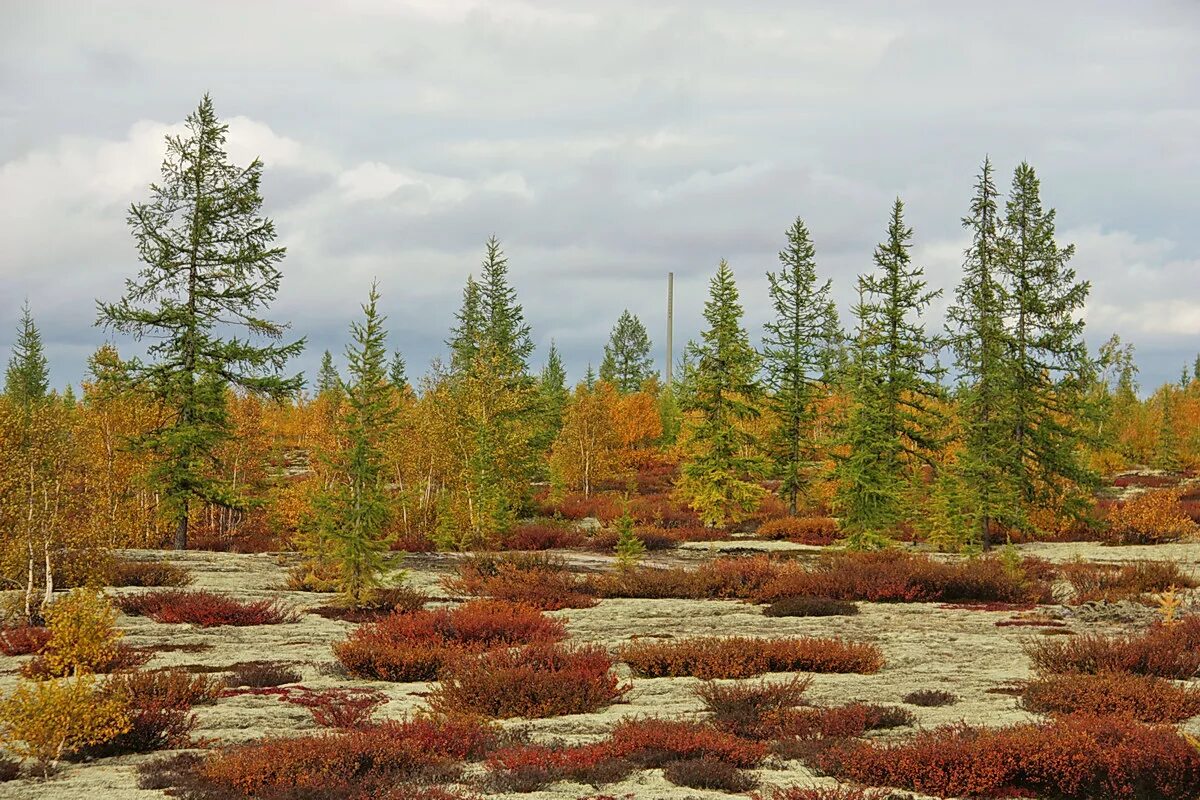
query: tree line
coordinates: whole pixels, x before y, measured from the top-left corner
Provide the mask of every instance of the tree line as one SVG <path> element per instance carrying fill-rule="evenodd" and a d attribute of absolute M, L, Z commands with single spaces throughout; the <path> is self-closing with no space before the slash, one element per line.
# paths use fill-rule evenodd
<path fill-rule="evenodd" d="M 1035 534 L 1086 517 L 1101 472 L 1136 462 L 1176 469 L 1199 462 L 1200 363 L 1176 385 L 1139 401 L 1132 348 L 1115 337 L 1093 355 L 1084 342 L 1082 312 L 1090 286 L 1070 266 L 1074 248 L 1059 243 L 1033 167 L 1019 164 L 1004 194 L 985 158 L 961 223 L 971 238 L 944 325 L 935 329 L 925 317 L 942 290 L 930 287 L 912 255 L 914 233 L 897 198 L 845 326 L 817 267 L 816 245 L 800 217 L 786 231 L 777 267 L 767 274 L 771 313 L 760 342 L 750 339 L 732 267 L 721 260 L 710 282 L 701 335 L 688 344 L 669 384 L 654 370 L 651 340 L 642 322 L 626 309 L 615 322 L 598 368 L 572 387 L 554 344 L 540 369 L 531 363 L 534 343 L 499 240 L 488 240 L 478 272 L 467 280 L 447 342 L 448 358 L 411 383 L 402 351 L 391 348 L 375 284 L 350 328 L 343 376 L 326 350 L 311 390 L 288 366 L 306 344 L 269 316 L 286 254 L 262 209 L 260 160 L 236 167 L 224 151 L 226 130 L 206 95 L 180 135 L 167 137 L 161 179 L 126 218 L 142 265 L 118 300 L 97 302 L 97 325 L 146 345 L 144 358 L 123 358 L 108 344 L 93 355 L 81 398 L 51 391 L 40 334 L 26 305 L 0 400 L 0 479 L 5 579 L 25 590 L 25 613 L 34 617 L 75 554 L 97 546 L 159 545 L 169 531 L 175 547 L 187 548 L 192 537 L 281 530 L 357 602 L 376 585 L 396 539 L 421 534 L 447 550 L 483 547 L 531 511 L 535 492 L 618 492 L 638 466 L 663 457 L 675 467 L 673 498 L 710 526 L 736 525 L 753 516 L 773 492 L 792 516 L 831 510 L 852 548 L 881 547 L 900 531 L 915 531 L 944 548 L 987 547 L 1014 531 Z M 290 467 L 310 480 L 284 481 Z"/>

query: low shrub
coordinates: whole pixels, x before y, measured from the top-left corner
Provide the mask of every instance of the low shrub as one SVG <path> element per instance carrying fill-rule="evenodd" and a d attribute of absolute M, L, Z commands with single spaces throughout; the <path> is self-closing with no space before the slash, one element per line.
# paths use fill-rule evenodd
<path fill-rule="evenodd" d="M 501 545 L 505 550 L 526 551 L 541 551 L 553 549 L 563 549 L 581 546 L 587 538 L 578 530 L 561 523 L 534 521 L 520 524 L 515 526 L 501 537 Z"/>
<path fill-rule="evenodd" d="M 629 686 L 622 686 L 613 670 L 613 660 L 601 646 L 565 647 L 561 645 L 542 643 L 515 649 L 494 650 L 476 656 L 459 658 L 449 663 L 440 676 L 441 683 L 429 698 L 430 707 L 440 712 L 476 714 L 497 719 L 516 717 L 537 718 L 590 712 L 607 706 L 628 691 Z"/>
<path fill-rule="evenodd" d="M 704 563 L 695 569 L 642 567 L 591 577 L 589 584 L 598 596 L 650 599 L 746 599 L 754 596 L 775 579 L 784 569 L 797 567 L 765 556 L 718 558 Z"/>
<path fill-rule="evenodd" d="M 903 701 L 910 705 L 921 707 L 942 707 L 956 704 L 959 699 L 956 695 L 948 691 L 935 689 L 923 689 L 910 692 L 903 697 Z"/>
<path fill-rule="evenodd" d="M 21 766 L 20 761 L 9 756 L 0 754 L 0 783 L 8 782 L 17 779 L 21 773 Z"/>
<path fill-rule="evenodd" d="M 909 554 L 895 549 L 875 552 L 846 552 L 827 555 L 810 568 L 791 565 L 753 595 L 754 601 L 768 603 L 786 598 L 800 596 L 879 602 L 953 602 L 962 601 L 1019 603 L 1052 601 L 1050 584 L 1028 570 L 1013 570 L 996 557 L 983 557 L 951 562 L 938 561 L 926 555 Z"/>
<path fill-rule="evenodd" d="M 1200 616 L 1192 616 L 1173 624 L 1156 623 L 1142 634 L 1110 636 L 1088 634 L 1065 638 L 1036 640 L 1026 644 L 1025 649 L 1035 670 L 1040 674 L 1122 672 L 1184 680 L 1193 678 L 1200 674 Z"/>
<path fill-rule="evenodd" d="M 889 729 L 912 725 L 915 721 L 914 715 L 909 711 L 900 707 L 856 702 L 834 707 L 794 709 L 781 714 L 776 721 L 775 737 L 782 740 L 841 739 L 858 737 L 868 731 Z"/>
<path fill-rule="evenodd" d="M 836 542 L 840 534 L 837 520 L 829 517 L 785 517 L 765 521 L 757 530 L 758 538 L 770 540 L 785 540 L 800 544 L 816 546 L 827 546 Z"/>
<path fill-rule="evenodd" d="M 338 603 L 315 608 L 310 612 L 328 619 L 336 619 L 356 623 L 377 621 L 394 613 L 404 613 L 422 610 L 430 598 L 425 594 L 407 585 L 373 590 L 359 605 L 355 606 Z"/>
<path fill-rule="evenodd" d="M 858 605 L 851 601 L 841 600 L 819 597 L 806 597 L 802 596 L 782 599 L 775 602 L 764 609 L 763 614 L 769 617 L 817 617 L 857 615 L 859 611 Z"/>
<path fill-rule="evenodd" d="M 689 788 L 720 791 L 730 793 L 744 793 L 754 788 L 758 782 L 753 776 L 723 761 L 706 758 L 694 758 L 670 762 L 665 767 L 663 773 L 665 779 L 672 784 Z"/>
<path fill-rule="evenodd" d="M 297 613 L 277 600 L 240 601 L 208 591 L 165 590 L 125 596 L 118 601 L 119 608 L 127 614 L 147 617 L 159 623 L 190 623 L 201 627 L 266 625 L 297 622 L 299 618 Z"/>
<path fill-rule="evenodd" d="M 805 693 L 812 681 L 811 677 L 794 676 L 786 681 L 761 681 L 757 683 L 724 683 L 706 682 L 696 689 L 696 696 L 703 701 L 707 710 L 713 715 L 713 723 L 716 727 L 742 737 L 756 740 L 776 737 L 780 720 L 786 710 L 802 705 Z"/>
<path fill-rule="evenodd" d="M 1200 795 L 1200 751 L 1169 726 L 1149 726 L 1126 718 L 1076 715 L 1041 724 L 1028 724 L 996 729 L 950 726 L 922 732 L 906 742 L 894 744 L 847 742 L 835 745 L 814 757 L 818 768 L 831 775 L 866 785 L 895 787 L 936 796 L 993 796 L 1018 795 L 1049 796 L 1063 800 L 1145 800 L 1189 800 Z"/>
<path fill-rule="evenodd" d="M 849 787 L 814 788 L 813 787 L 778 787 L 762 793 L 755 793 L 751 795 L 751 800 L 888 800 L 890 792 Z"/>
<path fill-rule="evenodd" d="M 1167 590 L 1173 586 L 1179 589 L 1196 588 L 1197 582 L 1176 563 L 1165 561 L 1138 561 L 1121 565 L 1075 561 L 1060 565 L 1060 577 L 1071 586 L 1073 592 L 1072 603 L 1095 602 L 1117 602 L 1123 600 L 1134 600 L 1147 603 L 1153 602 L 1150 595 Z"/>
<path fill-rule="evenodd" d="M 860 673 L 869 674 L 877 672 L 883 665 L 882 654 L 876 645 L 831 638 L 792 638 L 703 637 L 672 641 L 634 641 L 621 649 L 620 658 L 642 677 L 746 678 L 772 672 Z"/>
<path fill-rule="evenodd" d="M 307 691 L 288 698 L 288 702 L 308 708 L 317 724 L 323 727 L 336 728 L 360 728 L 370 724 L 372 715 L 378 707 L 387 702 L 387 696 L 381 692 L 358 689 L 331 688 L 319 691 Z"/>
<path fill-rule="evenodd" d="M 642 525 L 651 525 L 662 528 L 696 528 L 701 526 L 699 517 L 695 511 L 673 500 L 670 492 L 647 495 L 637 495 L 630 500 L 628 511 L 635 521 Z"/>
<path fill-rule="evenodd" d="M 292 567 L 289 571 L 286 586 L 288 590 L 330 594 L 338 592 L 340 583 L 341 575 L 338 565 L 329 561 L 306 561 Z"/>
<path fill-rule="evenodd" d="M 218 696 L 220 684 L 204 676 L 194 676 L 181 670 L 119 672 L 107 682 L 99 693 L 101 698 L 110 698 L 124 705 L 129 718 L 129 729 L 109 740 L 80 749 L 76 755 L 83 758 L 91 758 L 149 752 L 160 749 L 187 747 L 196 724 L 195 716 L 190 713 L 193 706 L 210 703 Z"/>
<path fill-rule="evenodd" d="M 22 625 L 15 627 L 0 629 L 0 652 L 7 656 L 35 655 L 40 653 L 50 639 L 51 633 L 46 627 Z"/>
<path fill-rule="evenodd" d="M 252 688 L 273 687 L 299 682 L 302 678 L 300 672 L 285 662 L 254 661 L 256 662 L 245 662 L 235 665 L 230 675 L 226 678 L 224 685 L 229 688 L 246 687 Z"/>
<path fill-rule="evenodd" d="M 1108 714 L 1126 715 L 1145 723 L 1179 722 L 1200 714 L 1200 690 L 1155 677 L 1123 673 L 1101 673 L 1096 675 L 1076 674 L 1043 677 L 1026 685 L 1021 697 L 1021 707 L 1033 712 L 1058 716 L 1080 713 L 1097 715 Z"/>
<path fill-rule="evenodd" d="M 118 559 L 111 566 L 106 577 L 107 585 L 115 587 L 182 587 L 190 585 L 194 578 L 188 570 L 165 561 L 144 561 L 125 559 Z"/>
<path fill-rule="evenodd" d="M 606 524 L 610 523 L 624 512 L 624 503 L 619 497 L 605 494 L 592 494 L 588 496 L 578 493 L 569 493 L 556 502 L 552 500 L 545 503 L 541 512 L 551 516 L 559 516 L 571 520 L 577 520 L 590 517 L 595 518 Z"/>
<path fill-rule="evenodd" d="M 442 666 L 458 654 L 520 644 L 557 642 L 566 637 L 564 624 L 529 606 L 493 600 L 475 600 L 453 609 L 441 609 L 394 615 L 358 628 L 345 640 L 334 645 L 334 654 L 346 669 L 354 676 L 396 681 L 435 681 Z"/>
<path fill-rule="evenodd" d="M 1181 503 L 1182 490 L 1178 488 L 1148 490 L 1114 506 L 1109 510 L 1107 518 L 1108 526 L 1105 541 L 1110 544 L 1155 544 L 1176 541 L 1196 534 L 1200 528 Z"/>
<path fill-rule="evenodd" d="M 99 674 L 141 665 L 149 659 L 150 654 L 122 645 L 119 640 L 124 634 L 115 626 L 116 612 L 111 603 L 100 593 L 90 589 L 76 589 L 46 607 L 45 614 L 49 636 L 39 655 L 23 666 L 22 672 L 28 677 L 58 677 L 83 673 Z"/>
<path fill-rule="evenodd" d="M 112 695 L 106 695 L 97 688 L 94 677 L 85 673 L 73 678 L 21 682 L 10 696 L 0 702 L 0 735 L 9 751 L 20 758 L 35 760 L 43 774 L 49 774 L 58 760 L 76 753 L 83 748 L 103 744 L 130 730 L 130 714 L 125 702 Z"/>
<path fill-rule="evenodd" d="M 524 604 L 545 610 L 557 610 L 565 608 L 587 608 L 595 605 L 596 599 L 588 592 L 586 582 L 582 577 L 571 572 L 562 559 L 538 554 L 515 554 L 499 556 L 481 554 L 460 560 L 457 577 L 444 579 L 443 584 L 448 591 L 459 596 L 486 596 L 494 599 Z"/>
<path fill-rule="evenodd" d="M 647 551 L 662 551 L 677 548 L 681 540 L 678 536 L 681 529 L 669 531 L 658 528 L 649 527 L 636 529 L 635 533 Z M 585 546 L 590 550 L 611 554 L 615 549 L 619 540 L 619 532 L 614 529 L 605 529 L 595 533 L 586 539 Z"/>

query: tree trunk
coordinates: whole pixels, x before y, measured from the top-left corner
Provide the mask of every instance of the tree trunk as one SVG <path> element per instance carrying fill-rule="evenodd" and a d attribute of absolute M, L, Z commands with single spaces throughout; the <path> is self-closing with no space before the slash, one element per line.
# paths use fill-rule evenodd
<path fill-rule="evenodd" d="M 187 550 L 188 546 L 188 517 L 189 505 L 186 497 L 183 502 L 182 512 L 177 527 L 175 535 L 174 548 L 180 551 Z"/>

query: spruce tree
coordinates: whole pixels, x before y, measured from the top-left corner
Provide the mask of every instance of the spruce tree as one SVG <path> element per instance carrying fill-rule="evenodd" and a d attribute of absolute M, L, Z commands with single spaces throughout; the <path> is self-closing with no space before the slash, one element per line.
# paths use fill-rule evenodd
<path fill-rule="evenodd" d="M 456 324 L 451 331 L 451 337 L 447 342 L 451 352 L 451 370 L 453 374 L 463 375 L 471 370 L 483 340 L 485 324 L 480 286 L 473 276 L 469 276 L 463 292 L 463 301 L 460 309 L 456 314 Z"/>
<path fill-rule="evenodd" d="M 49 392 L 49 380 L 48 365 L 40 333 L 33 319 L 28 300 L 22 307 L 22 314 L 17 330 L 17 335 L 6 371 L 4 393 L 17 407 L 27 411 L 32 405 L 44 400 Z"/>
<path fill-rule="evenodd" d="M 538 396 L 541 412 L 540 430 L 535 438 L 534 447 L 539 452 L 546 452 L 557 436 L 562 427 L 565 412 L 570 395 L 566 387 L 566 373 L 560 354 L 552 339 L 545 364 L 538 380 Z"/>
<path fill-rule="evenodd" d="M 1012 482 L 1015 458 L 1009 413 L 1011 386 L 1010 337 L 1004 321 L 1009 297 L 1001 279 L 1001 221 L 990 159 L 985 159 L 978 176 L 968 214 L 961 223 L 971 234 L 971 243 L 965 253 L 962 278 L 947 314 L 947 331 L 960 381 L 958 404 L 963 440 L 954 471 L 962 482 L 963 503 L 984 549 L 990 548 L 995 523 L 1011 525 L 1019 518 L 1019 507 Z M 949 538 L 950 531 L 943 531 L 943 538 Z"/>
<path fill-rule="evenodd" d="M 394 394 L 390 388 L 386 362 L 384 318 L 377 310 L 379 295 L 377 284 L 372 284 L 367 303 L 363 304 L 364 321 L 351 323 L 351 343 L 346 350 L 349 378 L 343 411 L 337 422 L 337 441 L 343 443 L 340 450 L 325 457 L 329 468 L 335 478 L 315 501 L 317 537 L 316 556 L 328 559 L 338 567 L 340 589 L 352 605 L 361 604 L 371 590 L 378 586 L 387 561 L 388 545 L 385 531 L 391 517 L 391 506 L 386 489 L 384 445 L 393 425 L 396 411 Z"/>
<path fill-rule="evenodd" d="M 769 439 L 769 450 L 781 481 L 779 492 L 787 502 L 791 513 L 797 514 L 799 497 L 808 494 L 813 472 L 819 461 L 813 427 L 815 421 L 821 381 L 830 371 L 827 346 L 828 322 L 831 306 L 829 280 L 819 284 L 816 273 L 814 249 L 808 230 L 798 217 L 787 233 L 787 247 L 778 254 L 783 269 L 767 274 L 774 315 L 764 326 L 762 356 L 770 392 L 769 402 L 779 420 Z"/>
<path fill-rule="evenodd" d="M 503 374 L 514 376 L 524 376 L 528 370 L 528 360 L 534 348 L 530 334 L 530 328 L 525 321 L 522 306 L 517 302 L 515 289 L 509 284 L 507 260 L 504 256 L 498 240 L 493 235 L 486 244 L 486 253 L 481 269 L 480 292 L 480 308 L 483 322 L 482 341 L 493 348 L 495 357 L 499 359 L 498 367 Z"/>
<path fill-rule="evenodd" d="M 176 523 L 175 547 L 187 549 L 189 507 L 194 499 L 231 507 L 242 506 L 241 500 L 211 466 L 219 445 L 231 437 L 233 428 L 226 412 L 226 390 L 231 387 L 280 400 L 292 395 L 303 385 L 302 376 L 283 377 L 286 363 L 301 352 L 305 341 L 282 343 L 287 326 L 261 316 L 278 291 L 285 249 L 274 245 L 274 223 L 260 215 L 262 162 L 256 159 L 244 168 L 230 164 L 224 150 L 227 126 L 219 122 L 208 95 L 187 119 L 184 136 L 168 135 L 161 183 L 150 185 L 151 201 L 133 204 L 127 217 L 144 267 L 136 278 L 127 281 L 125 297 L 115 303 L 98 303 L 99 325 L 152 342 L 147 349 L 149 364 L 135 359 L 128 364 L 132 379 L 172 412 L 141 441 L 157 455 L 152 477 L 161 490 L 169 517 Z M 226 336 L 229 328 L 242 328 L 244 336 Z M 253 337 L 266 338 L 267 343 L 255 344 Z"/>
<path fill-rule="evenodd" d="M 1074 252 L 1073 246 L 1060 247 L 1055 240 L 1055 211 L 1043 209 L 1038 177 L 1026 162 L 1016 168 L 1008 201 L 999 262 L 1008 290 L 1006 316 L 1009 320 L 1011 372 L 1007 398 L 1011 421 L 1010 434 L 1016 455 L 1011 476 L 1024 510 L 1051 506 L 1069 514 L 1082 514 L 1096 477 L 1081 459 L 1090 410 L 1085 394 L 1094 367 L 1083 339 L 1084 323 L 1080 315 L 1091 287 L 1078 279 L 1069 262 Z"/>
<path fill-rule="evenodd" d="M 1155 442 L 1154 455 L 1152 466 L 1156 469 L 1172 472 L 1177 472 L 1181 466 L 1179 454 L 1180 446 L 1179 438 L 1175 423 L 1175 417 L 1173 405 L 1173 391 L 1171 386 L 1165 385 L 1159 392 L 1159 403 L 1160 407 L 1158 435 Z"/>
<path fill-rule="evenodd" d="M 409 388 L 406 370 L 406 364 L 405 360 L 400 352 L 397 350 L 393 352 L 391 361 L 388 368 L 388 377 L 391 384 L 396 390 L 402 393 L 407 392 Z"/>
<path fill-rule="evenodd" d="M 941 371 L 934 361 L 938 340 L 926 334 L 921 316 L 940 291 L 927 291 L 922 269 L 910 262 L 912 230 L 903 221 L 903 204 L 898 198 L 893 205 L 886 240 L 875 249 L 876 273 L 859 276 L 859 300 L 855 307 L 858 328 L 848 384 L 853 405 L 844 434 L 851 453 L 838 463 L 838 501 L 843 513 L 843 528 L 850 532 L 852 544 L 862 537 L 884 535 L 906 516 L 903 487 L 908 483 L 906 476 L 920 464 L 934 464 L 940 452 L 945 418 L 939 407 L 943 394 L 939 381 Z"/>
<path fill-rule="evenodd" d="M 639 390 L 644 382 L 656 374 L 653 367 L 652 344 L 645 327 L 638 317 L 625 309 L 611 331 L 609 340 L 605 345 L 599 374 L 601 379 L 612 384 L 622 393 L 631 393 Z"/>
<path fill-rule="evenodd" d="M 332 353 L 326 349 L 323 354 L 316 381 L 316 391 L 318 395 L 322 395 L 339 392 L 341 388 L 341 379 L 333 362 Z"/>
<path fill-rule="evenodd" d="M 757 403 L 762 393 L 756 378 L 760 362 L 742 322 L 743 312 L 733 274 L 726 261 L 722 260 L 710 284 L 710 296 L 703 315 L 708 326 L 695 350 L 694 393 L 685 409 L 697 412 L 700 419 L 690 439 L 690 450 L 678 486 L 680 494 L 699 515 L 706 525 L 715 526 L 744 519 L 757 508 L 765 492 L 757 481 L 766 473 L 766 465 L 757 452 L 757 441 L 745 425 L 759 415 Z"/>

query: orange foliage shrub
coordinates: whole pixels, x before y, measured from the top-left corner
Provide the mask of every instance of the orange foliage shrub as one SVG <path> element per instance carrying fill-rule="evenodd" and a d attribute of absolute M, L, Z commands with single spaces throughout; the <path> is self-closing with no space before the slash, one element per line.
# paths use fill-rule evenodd
<path fill-rule="evenodd" d="M 1126 636 L 1080 635 L 1068 639 L 1032 641 L 1025 648 L 1035 670 L 1041 674 L 1122 672 L 1183 680 L 1194 678 L 1200 671 L 1200 617 L 1188 617 L 1174 625 L 1156 624 L 1143 634 Z"/>
<path fill-rule="evenodd" d="M 624 510 L 623 500 L 615 496 L 606 494 L 593 494 L 586 496 L 580 493 L 568 493 L 558 501 L 546 500 L 540 511 L 548 516 L 560 516 L 573 521 L 593 516 L 606 524 L 610 523 L 622 514 Z"/>
<path fill-rule="evenodd" d="M 1112 544 L 1153 544 L 1174 541 L 1194 535 L 1200 528 L 1180 503 L 1182 491 L 1178 489 L 1158 489 L 1143 492 L 1112 508 L 1108 515 L 1108 530 L 1105 540 Z"/>
<path fill-rule="evenodd" d="M 870 674 L 877 672 L 883 665 L 882 654 L 876 645 L 829 638 L 787 638 L 773 639 L 738 637 L 703 637 L 672 641 L 636 641 L 620 649 L 620 658 L 638 674 L 644 677 L 746 678 L 771 672 L 861 673 Z"/>
<path fill-rule="evenodd" d="M 586 608 L 595 605 L 596 599 L 591 596 L 583 578 L 569 571 L 565 563 L 560 559 L 537 554 L 515 554 L 500 556 L 483 554 L 465 558 L 459 562 L 457 577 L 444 579 L 443 584 L 447 591 L 460 596 L 485 596 L 500 600 L 524 604 L 545 610 L 557 610 L 565 608 Z"/>
<path fill-rule="evenodd" d="M 240 601 L 208 591 L 157 591 L 121 597 L 117 602 L 121 610 L 130 615 L 145 616 L 161 623 L 191 623 L 201 627 L 266 625 L 297 622 L 299 618 L 297 613 L 276 600 Z"/>
<path fill-rule="evenodd" d="M 580 546 L 587 538 L 579 531 L 566 525 L 543 522 L 530 522 L 515 526 L 501 537 L 501 544 L 504 549 L 520 551 L 537 551 L 553 549 L 563 549 Z"/>
<path fill-rule="evenodd" d="M 898 744 L 851 742 L 835 745 L 816 756 L 817 767 L 839 778 L 873 786 L 896 787 L 936 796 L 959 797 L 1000 796 L 1029 793 L 1069 800 L 1143 800 L 1191 800 L 1200 795 L 1200 752 L 1171 727 L 1145 725 L 1126 718 L 1074 715 L 1043 724 L 994 729 L 950 726 L 919 733 L 914 739 Z"/>
<path fill-rule="evenodd" d="M 1073 587 L 1075 603 L 1099 601 L 1114 602 L 1125 600 L 1140 600 L 1144 602 L 1153 602 L 1149 595 L 1167 590 L 1173 586 L 1180 589 L 1197 587 L 1197 582 L 1181 569 L 1177 563 L 1165 561 L 1138 561 L 1121 565 L 1076 561 L 1062 564 L 1059 569 L 1059 576 Z"/>
<path fill-rule="evenodd" d="M 441 683 L 428 700 L 433 709 L 444 712 L 477 714 L 492 718 L 526 717 L 537 718 L 595 711 L 610 704 L 628 690 L 629 686 L 621 686 L 612 670 L 613 660 L 601 646 L 583 646 L 571 648 L 553 644 L 536 644 L 521 648 L 496 650 L 476 656 L 454 659 L 440 675 Z"/>
<path fill-rule="evenodd" d="M 839 537 L 839 527 L 836 519 L 825 517 L 784 517 L 769 520 L 760 525 L 757 531 L 758 538 L 770 540 L 785 540 L 800 544 L 819 546 L 832 545 Z"/>
<path fill-rule="evenodd" d="M 1066 715 L 1080 712 L 1090 714 L 1121 714 L 1147 723 L 1178 722 L 1200 714 L 1200 690 L 1176 684 L 1161 678 L 1125 673 L 1102 673 L 1094 675 L 1073 674 L 1044 677 L 1026 684 L 1021 699 L 1022 706 L 1032 712 L 1055 715 Z"/>
<path fill-rule="evenodd" d="M 745 558 L 720 558 L 706 562 L 695 569 L 646 567 L 617 573 L 592 577 L 589 583 L 598 595 L 605 597 L 626 597 L 652 599 L 673 598 L 700 599 L 720 598 L 731 599 L 744 599 L 754 596 L 786 569 L 794 567 L 764 556 Z"/>

